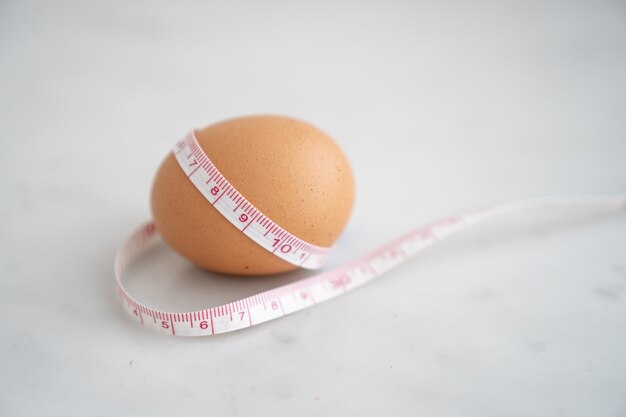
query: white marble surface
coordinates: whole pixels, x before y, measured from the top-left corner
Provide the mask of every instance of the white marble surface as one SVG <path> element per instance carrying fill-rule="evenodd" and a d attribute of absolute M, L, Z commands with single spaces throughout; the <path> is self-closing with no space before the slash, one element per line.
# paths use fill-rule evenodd
<path fill-rule="evenodd" d="M 214 338 L 182 339 L 150 334 L 123 315 L 113 291 L 112 262 L 114 251 L 131 229 L 149 217 L 148 195 L 152 174 L 175 140 L 188 129 L 233 116 L 254 113 L 284 113 L 313 122 L 333 135 L 349 155 L 357 178 L 358 203 L 331 264 L 343 263 L 427 220 L 466 207 L 544 194 L 626 192 L 626 8 L 622 2 L 353 2 L 227 2 L 57 2 L 2 1 L 0 13 L 0 416 L 106 416 L 239 415 L 626 416 L 626 217 L 624 213 L 587 210 L 567 210 L 512 216 L 468 231 L 442 243 L 366 287 L 315 308 L 246 331 Z M 163 308 L 203 306 L 278 283 L 281 279 L 228 279 L 201 272 L 160 245 L 134 281 L 133 290 Z M 378 195 L 383 187 L 402 195 L 404 205 L 393 212 Z"/>

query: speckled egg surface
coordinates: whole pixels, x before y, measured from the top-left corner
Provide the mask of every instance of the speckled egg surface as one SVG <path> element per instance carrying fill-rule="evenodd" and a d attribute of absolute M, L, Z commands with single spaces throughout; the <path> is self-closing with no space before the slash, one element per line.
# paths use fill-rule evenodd
<path fill-rule="evenodd" d="M 257 208 L 280 226 L 296 236 L 315 245 L 327 247 L 332 245 L 345 227 L 352 209 L 354 198 L 354 180 L 348 160 L 340 148 L 328 135 L 308 123 L 284 116 L 249 116 L 227 120 L 195 131 L 198 142 L 209 158 L 232 185 Z M 216 272 L 241 275 L 258 275 L 285 272 L 298 268 L 264 249 L 233 226 L 212 206 L 185 175 L 173 155 L 169 154 L 159 168 L 153 183 L 151 195 L 152 212 L 157 228 L 169 246 L 197 265 Z"/>

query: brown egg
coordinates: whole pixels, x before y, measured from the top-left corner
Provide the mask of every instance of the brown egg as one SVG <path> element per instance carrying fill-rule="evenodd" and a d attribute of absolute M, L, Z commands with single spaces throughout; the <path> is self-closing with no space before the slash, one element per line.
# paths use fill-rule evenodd
<path fill-rule="evenodd" d="M 346 224 L 352 209 L 354 197 L 354 182 L 351 169 L 346 156 L 332 139 L 319 129 L 305 122 L 282 116 L 249 116 L 224 121 L 196 131 L 196 137 L 203 150 L 230 183 L 257 208 L 276 223 L 294 235 L 314 245 L 329 247 L 335 242 Z M 152 212 L 157 228 L 167 243 L 180 254 L 201 267 L 221 273 L 244 275 L 257 275 L 278 273 L 293 270 L 297 267 L 275 256 L 235 228 L 205 198 L 184 174 L 171 152 L 160 166 L 153 183 L 151 198 Z"/>

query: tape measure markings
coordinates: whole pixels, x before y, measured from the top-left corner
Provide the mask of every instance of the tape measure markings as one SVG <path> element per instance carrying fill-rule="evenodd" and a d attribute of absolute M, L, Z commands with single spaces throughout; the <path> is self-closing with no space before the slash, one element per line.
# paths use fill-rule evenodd
<path fill-rule="evenodd" d="M 336 297 L 361 286 L 388 271 L 439 240 L 474 224 L 505 214 L 539 208 L 580 206 L 589 207 L 626 208 L 626 195 L 589 197 L 551 197 L 524 201 L 468 211 L 458 215 L 448 216 L 420 227 L 355 261 L 340 267 L 236 301 L 219 306 L 186 313 L 166 313 L 146 306 L 131 297 L 123 287 L 122 276 L 127 265 L 157 234 L 154 223 L 147 223 L 132 235 L 118 252 L 115 262 L 115 271 L 118 294 L 128 312 L 143 325 L 164 333 L 192 336 L 219 334 L 249 327 L 290 314 Z M 187 323 L 188 325 L 177 325 L 173 323 Z M 144 315 L 154 319 L 145 320 Z"/>
<path fill-rule="evenodd" d="M 315 269 L 320 267 L 326 262 L 332 248 L 325 248 L 311 244 L 295 236 L 274 222 L 260 211 L 232 186 L 213 164 L 197 142 L 193 130 L 182 139 L 178 141 L 173 152 L 181 168 L 186 175 L 203 195 L 227 220 L 250 238 L 270 252 L 284 260 L 306 269 Z M 222 199 L 223 195 L 228 198 Z"/>

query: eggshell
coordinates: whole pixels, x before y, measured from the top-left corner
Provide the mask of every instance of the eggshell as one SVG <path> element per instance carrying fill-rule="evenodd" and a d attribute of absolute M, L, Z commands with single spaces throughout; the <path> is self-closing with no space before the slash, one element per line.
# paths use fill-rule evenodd
<path fill-rule="evenodd" d="M 354 180 L 348 160 L 342 151 L 330 137 L 316 127 L 302 121 L 282 116 L 248 116 L 224 121 L 196 131 L 198 142 L 209 158 L 233 186 L 265 215 L 294 235 L 312 244 L 327 247 L 332 245 L 345 227 L 352 209 L 354 197 Z M 216 272 L 241 275 L 273 274 L 293 270 L 297 267 L 279 258 L 260 246 L 233 226 L 212 206 L 183 173 L 171 152 L 159 168 L 153 183 L 151 197 L 152 212 L 157 228 L 167 243 L 176 251 L 197 265 Z"/>

